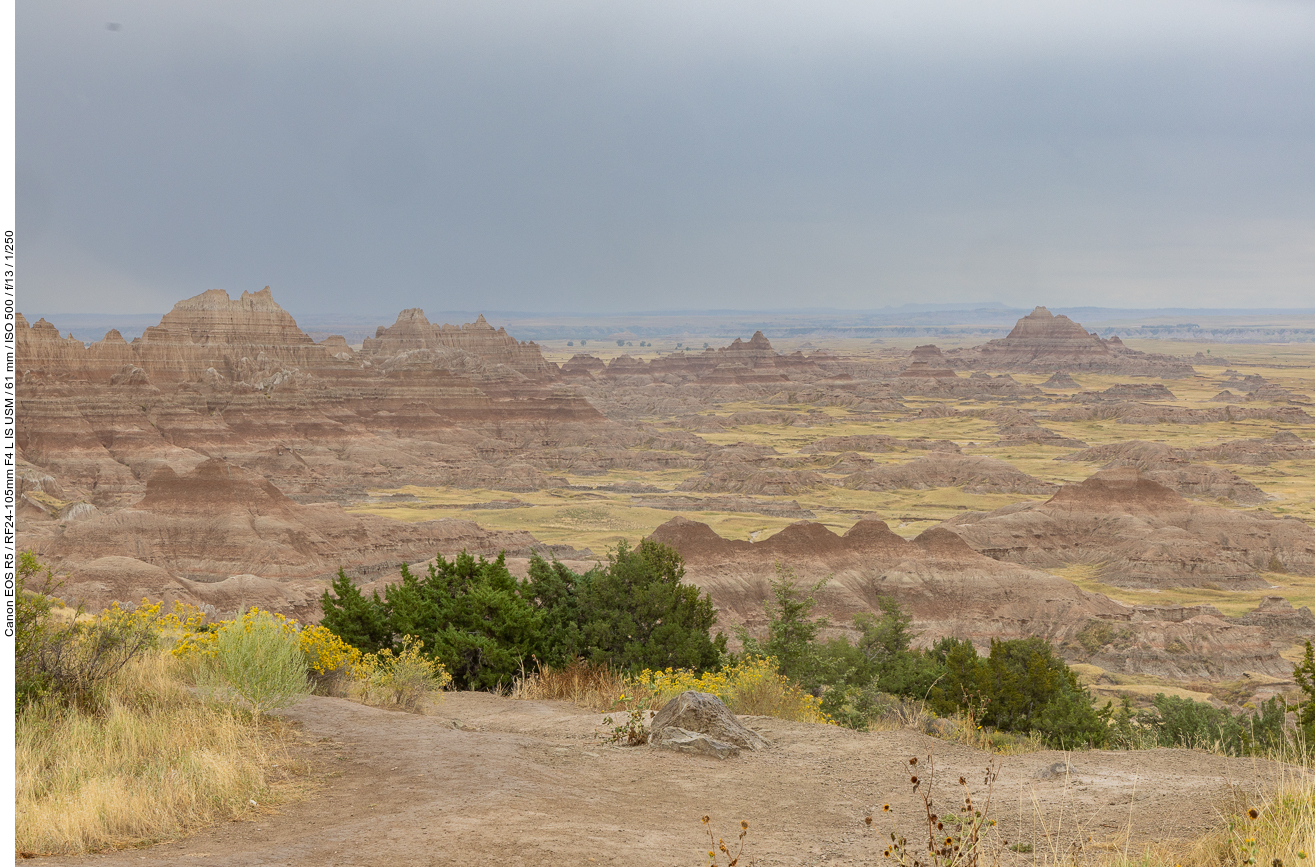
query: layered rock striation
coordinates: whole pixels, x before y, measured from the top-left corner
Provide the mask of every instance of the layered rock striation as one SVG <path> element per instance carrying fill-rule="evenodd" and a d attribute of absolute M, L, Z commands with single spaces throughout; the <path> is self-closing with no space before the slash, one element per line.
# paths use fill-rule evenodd
<path fill-rule="evenodd" d="M 850 631 L 852 618 L 859 613 L 880 614 L 881 599 L 892 598 L 912 615 L 919 645 L 926 646 L 947 635 L 970 640 L 985 650 L 991 640 L 1041 636 L 1056 643 L 1071 660 L 1096 661 L 1110 671 L 1152 672 L 1173 677 L 1240 677 L 1245 670 L 1287 676 L 1291 666 L 1278 654 L 1288 644 L 1261 625 L 1248 625 L 1180 610 L 1157 612 L 1129 607 L 1049 574 L 982 556 L 946 528 L 932 528 L 911 541 L 896 535 L 883 521 L 866 516 L 841 536 L 816 523 L 798 522 L 759 542 L 724 539 L 705 524 L 674 517 L 649 536 L 680 551 L 686 565 L 686 579 L 711 594 L 722 626 L 742 625 L 754 632 L 765 629 L 764 603 L 770 599 L 778 565 L 788 568 L 800 587 L 820 582 L 817 613 L 829 616 L 833 635 Z M 1108 640 L 1091 642 L 1093 632 Z"/>
<path fill-rule="evenodd" d="M 1082 371 L 1147 375 L 1174 378 L 1193 375 L 1195 371 L 1189 363 L 1176 357 L 1143 353 L 1126 347 L 1117 336 L 1105 340 L 1063 315 L 1054 315 L 1044 307 L 1036 307 L 1033 312 L 1020 319 L 1008 335 L 972 349 L 953 352 L 947 355 L 954 367 L 982 370 L 987 369 L 1041 373 Z"/>
<path fill-rule="evenodd" d="M 352 576 L 368 576 L 441 553 L 452 555 L 464 550 L 494 556 L 503 551 L 522 556 L 555 553 L 525 532 L 489 532 L 469 521 L 448 519 L 407 523 L 372 516 L 347 514 L 336 503 L 298 505 L 259 475 L 215 458 L 182 475 L 162 466 L 148 479 L 145 495 L 131 507 L 66 523 L 59 533 L 32 540 L 31 549 L 66 575 L 65 592 L 96 607 L 114 600 L 130 600 L 146 596 L 214 604 L 216 595 L 196 592 L 197 587 L 221 583 L 235 576 L 257 576 L 263 583 L 262 600 L 287 614 L 313 615 L 319 588 L 341 568 Z M 269 587 L 287 586 L 281 597 Z"/>

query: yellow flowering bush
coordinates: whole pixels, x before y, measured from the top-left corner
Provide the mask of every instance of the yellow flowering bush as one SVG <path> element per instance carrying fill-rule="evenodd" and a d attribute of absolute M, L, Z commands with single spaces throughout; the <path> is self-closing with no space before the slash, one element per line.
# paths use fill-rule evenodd
<path fill-rule="evenodd" d="M 349 645 L 320 624 L 302 626 L 298 633 L 299 644 L 306 657 L 308 666 L 314 672 L 323 675 L 338 671 L 353 671 L 362 654 L 358 649 Z"/>
<path fill-rule="evenodd" d="M 638 675 L 626 678 L 626 695 L 641 706 L 657 709 L 680 693 L 689 690 L 717 695 L 735 714 L 761 715 L 793 720 L 836 724 L 821 708 L 821 700 L 811 695 L 777 671 L 776 660 L 768 657 L 744 659 L 719 671 L 700 674 L 685 669 L 645 670 Z"/>
<path fill-rule="evenodd" d="M 376 692 L 388 702 L 409 711 L 420 712 L 425 698 L 439 694 L 453 679 L 440 662 L 421 655 L 424 642 L 411 636 L 404 636 L 402 649 L 397 655 L 387 648 L 375 654 L 358 654 L 353 664 L 357 679 L 365 689 L 367 699 Z"/>
<path fill-rule="evenodd" d="M 151 603 L 144 598 L 141 603 L 134 607 L 124 608 L 116 601 L 95 616 L 95 622 L 112 628 L 135 632 L 148 632 L 159 633 L 163 625 L 161 611 L 164 603 Z"/>
<path fill-rule="evenodd" d="M 221 695 L 240 700 L 250 707 L 255 718 L 270 710 L 288 706 L 310 691 L 306 661 L 299 645 L 295 624 L 283 617 L 253 608 L 241 616 L 224 622 L 214 631 L 213 655 L 200 670 L 202 685 Z"/>
<path fill-rule="evenodd" d="M 240 618 L 259 617 L 266 618 L 268 625 L 295 639 L 303 656 L 316 693 L 334 694 L 346 683 L 360 678 L 361 652 L 319 624 L 303 625 L 279 614 L 253 608 Z M 175 603 L 174 611 L 162 618 L 162 622 L 173 637 L 172 655 L 198 666 L 214 659 L 217 645 L 217 634 L 234 621 L 228 619 L 208 628 L 204 622 L 205 613 L 192 606 Z"/>

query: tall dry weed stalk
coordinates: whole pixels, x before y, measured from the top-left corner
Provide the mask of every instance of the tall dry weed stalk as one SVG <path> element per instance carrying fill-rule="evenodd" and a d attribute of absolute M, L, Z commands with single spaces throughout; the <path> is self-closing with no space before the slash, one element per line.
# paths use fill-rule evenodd
<path fill-rule="evenodd" d="M 978 802 L 965 776 L 958 777 L 958 784 L 963 793 L 962 801 L 952 807 L 940 806 L 937 799 L 934 757 L 930 753 L 920 762 L 918 757 L 911 758 L 907 764 L 912 791 L 921 801 L 923 812 L 919 824 L 926 824 L 926 842 L 912 841 L 893 829 L 889 834 L 889 844 L 883 854 L 903 867 L 980 867 L 984 859 L 987 830 L 995 827 L 995 821 L 988 818 L 994 790 L 1000 767 L 998 760 L 987 765 L 983 779 L 984 797 Z M 868 816 L 864 821 L 870 828 L 873 816 Z M 890 804 L 885 804 L 882 811 L 891 812 Z"/>

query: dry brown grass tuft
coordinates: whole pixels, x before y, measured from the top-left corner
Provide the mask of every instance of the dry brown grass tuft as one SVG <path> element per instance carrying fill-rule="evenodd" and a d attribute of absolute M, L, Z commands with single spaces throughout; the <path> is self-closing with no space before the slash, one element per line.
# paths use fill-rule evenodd
<path fill-rule="evenodd" d="M 22 711 L 16 724 L 16 848 L 21 852 L 76 854 L 172 838 L 222 819 L 234 818 L 251 809 L 250 800 L 262 804 L 271 799 L 271 776 L 288 767 L 287 729 L 275 720 L 255 727 L 249 717 L 202 703 L 189 692 L 176 663 L 161 651 L 136 658 L 110 683 L 103 712 L 93 713 L 39 704 Z"/>
<path fill-rule="evenodd" d="M 1215 867 L 1219 865 L 1270 865 L 1274 867 L 1294 867 L 1311 863 L 1315 848 L 1315 785 L 1308 766 L 1287 766 L 1283 777 L 1269 795 L 1250 799 L 1239 797 L 1221 817 L 1220 825 L 1210 834 L 1182 845 L 1156 845 L 1139 854 L 1124 851 L 1108 861 L 1103 867 Z"/>
<path fill-rule="evenodd" d="M 517 680 L 511 692 L 512 698 L 534 700 L 563 700 L 602 712 L 609 712 L 615 709 L 618 697 L 625 695 L 626 684 L 623 676 L 605 665 L 577 659 L 564 667 L 556 668 L 540 666 L 537 671 Z"/>

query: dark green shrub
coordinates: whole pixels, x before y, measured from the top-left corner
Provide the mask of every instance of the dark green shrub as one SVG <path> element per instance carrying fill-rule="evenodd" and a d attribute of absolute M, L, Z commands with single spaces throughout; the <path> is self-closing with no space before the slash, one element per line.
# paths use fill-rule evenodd
<path fill-rule="evenodd" d="M 529 564 L 526 596 L 537 609 L 543 612 L 541 627 L 542 641 L 542 655 L 538 660 L 541 665 L 556 668 L 564 667 L 585 654 L 586 648 L 582 625 L 585 618 L 581 597 L 590 576 L 577 575 L 558 561 L 547 562 L 535 553 Z"/>
<path fill-rule="evenodd" d="M 1251 714 L 1234 714 L 1224 709 L 1186 698 L 1158 694 L 1153 698 L 1154 712 L 1143 712 L 1138 719 L 1142 725 L 1154 732 L 1159 746 L 1214 749 L 1232 755 L 1264 754 L 1282 747 L 1286 739 L 1284 724 L 1287 707 L 1284 701 L 1276 696 L 1264 702 Z"/>
<path fill-rule="evenodd" d="M 324 591 L 321 599 L 323 614 L 322 625 L 349 644 L 367 653 L 375 653 L 383 649 L 392 647 L 394 638 L 386 606 L 376 592 L 368 600 L 340 568 L 329 590 Z"/>
<path fill-rule="evenodd" d="M 528 579 L 522 583 L 508 572 L 502 555 L 491 561 L 461 553 L 451 563 L 439 555 L 423 577 L 402 566 L 402 581 L 385 589 L 384 598 L 363 596 L 341 572 L 323 598 L 325 628 L 365 652 L 396 648 L 405 635 L 423 640 L 426 654 L 441 661 L 458 689 L 488 689 L 507 684 L 533 663 L 561 667 L 579 656 L 623 670 L 687 668 L 703 671 L 719 666 L 726 639 L 708 635 L 717 618 L 709 597 L 683 582 L 684 563 L 674 549 L 646 540 L 633 550 L 621 543 L 604 566 L 579 576 L 559 563 L 532 557 Z"/>
<path fill-rule="evenodd" d="M 1315 746 L 1315 651 L 1310 640 L 1306 640 L 1303 660 L 1294 667 L 1294 679 L 1302 692 L 1303 697 L 1298 709 L 1298 724 L 1306 744 Z"/>
<path fill-rule="evenodd" d="M 700 672 L 717 668 L 725 651 L 725 636 L 719 633 L 715 639 L 708 633 L 716 622 L 716 612 L 709 597 L 693 585 L 683 584 L 684 564 L 679 554 L 670 547 L 645 539 L 634 550 L 621 542 L 603 569 L 594 571 L 581 587 L 582 637 L 589 659 L 625 670 L 687 668 Z"/>
<path fill-rule="evenodd" d="M 992 640 L 990 656 L 982 660 L 970 642 L 946 638 L 933 647 L 932 656 L 944 660 L 944 673 L 931 692 L 931 705 L 935 711 L 944 715 L 966 710 L 983 725 L 1020 733 L 1037 732 L 1055 747 L 1070 748 L 1104 745 L 1108 726 L 1093 707 L 1090 691 L 1080 685 L 1074 672 L 1056 655 L 1046 640 L 1035 637 L 1008 641 Z"/>
<path fill-rule="evenodd" d="M 416 578 L 404 565 L 401 583 L 386 588 L 384 602 L 394 636 L 416 636 L 425 642 L 427 654 L 442 662 L 458 689 L 491 689 L 501 684 L 509 686 L 524 664 L 540 647 L 542 614 L 533 608 L 521 583 L 508 572 L 502 555 L 491 561 L 461 553 L 451 562 L 438 555 L 423 579 Z"/>

